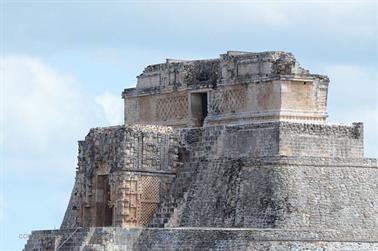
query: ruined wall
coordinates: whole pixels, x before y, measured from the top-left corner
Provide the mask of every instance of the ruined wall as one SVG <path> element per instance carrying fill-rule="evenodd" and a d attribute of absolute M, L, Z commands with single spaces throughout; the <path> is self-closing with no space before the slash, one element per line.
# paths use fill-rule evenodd
<path fill-rule="evenodd" d="M 136 126 L 128 127 L 119 126 L 115 127 L 91 129 L 84 141 L 79 142 L 79 155 L 75 186 L 61 228 L 67 228 L 81 226 L 137 226 L 147 224 L 160 201 L 168 191 L 178 165 L 177 158 L 177 140 L 171 128 L 152 126 Z"/>
<path fill-rule="evenodd" d="M 327 85 L 322 82 L 311 80 L 296 81 L 276 80 L 271 81 L 255 82 L 240 84 L 227 84 L 221 85 L 215 90 L 210 90 L 209 107 L 209 114 L 206 120 L 206 125 L 229 124 L 243 124 L 252 122 L 271 121 L 298 121 L 316 123 L 323 123 L 325 119 L 326 109 L 326 105 Z"/>
<path fill-rule="evenodd" d="M 375 163 L 365 164 L 350 164 L 351 160 L 339 161 L 326 160 L 319 158 L 309 159 L 304 157 L 297 159 L 294 163 L 289 160 L 279 160 L 273 163 L 268 160 L 248 159 L 231 160 L 223 159 L 215 161 L 202 161 L 197 169 L 198 173 L 187 194 L 181 214 L 181 219 L 177 220 L 178 226 L 193 227 L 224 227 L 257 228 L 304 229 L 340 229 L 352 231 L 357 228 L 362 228 L 374 230 L 378 228 L 378 210 L 375 204 L 378 199 L 378 169 Z"/>
<path fill-rule="evenodd" d="M 229 52 L 216 59 L 188 61 L 173 61 L 169 60 L 164 64 L 159 64 L 146 67 L 142 74 L 138 76 L 138 82 L 136 88 L 124 89 L 123 96 L 125 103 L 125 124 L 149 124 L 166 125 L 183 128 L 200 126 L 193 122 L 199 119 L 192 115 L 191 95 L 200 92 L 207 94 L 207 115 L 204 125 L 234 124 L 266 121 L 297 121 L 317 123 L 324 123 L 327 116 L 326 109 L 328 85 L 329 79 L 325 76 L 312 74 L 301 68 L 291 53 L 279 52 L 243 53 Z"/>
<path fill-rule="evenodd" d="M 218 126 L 211 126 L 203 128 L 187 129 L 180 129 L 180 145 L 186 147 L 190 153 L 198 159 L 202 158 L 213 159 L 224 157 L 233 158 L 261 156 L 275 156 L 279 155 L 290 156 L 308 156 L 327 157 L 350 158 L 363 158 L 363 126 L 360 122 L 352 125 L 326 125 L 302 123 L 276 122 L 269 123 L 261 123 L 242 125 Z"/>
<path fill-rule="evenodd" d="M 364 151 L 363 130 L 363 123 L 354 123 L 351 125 L 327 125 L 311 124 L 289 123 L 281 123 L 280 126 L 279 150 L 281 155 L 290 156 L 311 156 L 324 157 L 347 158 L 363 158 Z"/>
<path fill-rule="evenodd" d="M 234 219 L 232 224 L 255 227 L 271 227 L 269 217 L 277 212 L 266 213 L 263 217 L 262 209 L 257 207 L 257 201 L 274 196 L 270 194 L 259 194 L 260 189 L 273 189 L 293 195 L 296 191 L 307 191 L 305 187 L 294 187 L 289 191 L 288 184 L 283 182 L 291 182 L 299 176 L 302 182 L 320 179 L 309 173 L 315 170 L 313 175 L 327 171 L 315 166 L 306 171 L 296 162 L 299 167 L 293 169 L 283 168 L 278 162 L 274 168 L 257 163 L 252 165 L 242 158 L 278 156 L 291 156 L 299 158 L 303 165 L 314 165 L 299 157 L 345 158 L 352 159 L 363 157 L 363 134 L 362 123 L 349 126 L 341 126 L 278 122 L 269 123 L 227 126 L 215 126 L 192 129 L 181 129 L 176 132 L 167 127 L 145 126 L 98 128 L 91 130 L 85 140 L 80 142 L 79 155 L 79 163 L 74 190 L 61 228 L 68 228 L 78 226 L 136 226 L 140 225 L 163 226 L 167 224 L 174 226 L 178 224 L 200 226 L 200 225 L 217 226 L 218 222 L 211 222 L 211 218 L 224 219 L 218 213 L 223 214 L 216 204 L 208 204 L 202 196 L 209 196 L 208 200 L 216 200 L 218 195 L 209 193 L 216 187 L 214 193 L 227 189 L 226 185 L 229 181 L 244 187 L 242 180 L 231 181 L 235 175 L 245 178 L 254 187 L 242 188 L 258 197 L 254 198 L 241 198 L 240 201 L 254 201 L 248 208 L 254 212 L 238 208 L 247 215 L 251 215 L 252 219 L 238 220 Z M 213 216 L 202 218 L 194 214 L 211 206 L 214 211 L 206 213 Z M 233 197 L 244 196 L 238 190 L 232 190 Z M 186 211 L 190 201 L 198 209 Z M 355 175 L 352 169 L 341 175 Z M 344 176 L 334 182 L 342 185 Z M 345 183 L 348 188 L 358 184 Z M 314 191 L 314 197 L 318 196 L 320 191 Z M 346 165 L 345 161 L 341 161 L 339 165 Z M 243 217 L 243 213 L 238 213 L 239 217 Z M 189 196 L 185 202 L 184 195 Z M 281 194 L 276 195 L 282 200 Z M 207 184 L 213 184 L 208 189 Z M 286 221 L 288 216 L 282 216 Z M 330 194 L 337 194 L 336 190 Z"/>
<path fill-rule="evenodd" d="M 94 175 L 108 172 L 105 166 L 114 166 L 109 172 L 112 189 L 111 203 L 114 214 L 113 226 L 119 226 L 124 228 L 73 228 L 79 225 L 71 222 L 75 217 L 82 217 L 79 212 L 68 208 L 61 231 L 33 232 L 24 250 L 32 250 L 36 248 L 56 248 L 63 243 L 63 248 L 89 250 L 105 246 L 109 249 L 162 250 L 195 250 L 199 249 L 242 250 L 362 250 L 371 251 L 377 249 L 378 210 L 376 206 L 378 199 L 378 169 L 376 159 L 363 159 L 363 133 L 362 124 L 344 125 L 325 125 L 301 123 L 272 122 L 267 123 L 180 129 L 175 132 L 162 126 L 151 130 L 144 126 L 95 129 L 80 143 L 79 170 L 91 170 Z M 77 195 L 83 200 L 88 192 L 97 198 L 98 190 L 87 174 L 78 172 L 77 181 L 69 206 L 81 207 L 77 202 Z M 89 200 L 89 205 L 93 212 L 86 217 L 99 218 Z M 87 190 L 82 184 L 84 179 L 92 189 Z M 153 228 L 129 228 L 133 226 L 148 226 Z M 87 226 L 93 225 L 89 219 Z M 162 155 L 170 156 L 163 160 Z"/>
<path fill-rule="evenodd" d="M 297 109 L 313 111 L 317 108 L 316 106 L 317 102 L 316 98 L 316 84 L 311 81 L 288 81 L 282 83 L 281 87 L 282 93 L 282 109 Z"/>
<path fill-rule="evenodd" d="M 187 92 L 178 92 L 163 94 L 150 95 L 138 97 L 131 97 L 125 100 L 125 113 L 127 114 L 126 123 L 129 125 L 141 123 L 142 124 L 151 124 L 177 126 L 181 127 L 189 123 L 189 100 Z"/>
<path fill-rule="evenodd" d="M 278 122 L 260 124 L 231 126 L 219 126 L 191 129 L 181 129 L 179 138 L 180 156 L 183 166 L 178 170 L 167 200 L 164 200 L 156 212 L 150 226 L 157 227 L 175 227 L 179 226 L 276 228 L 294 229 L 305 228 L 352 228 L 358 226 L 374 229 L 378 227 L 376 216 L 378 212 L 374 206 L 377 200 L 378 169 L 375 161 L 362 159 L 363 150 L 362 125 L 340 126 Z"/>
<path fill-rule="evenodd" d="M 319 84 L 314 81 L 265 81 L 265 82 L 225 85 L 218 85 L 216 89 L 206 89 L 202 90 L 208 94 L 208 114 L 205 121 L 205 125 L 213 125 L 229 123 L 235 124 L 253 121 L 275 121 L 279 120 L 298 121 L 324 122 L 326 95 L 325 88 L 321 89 Z M 125 99 L 125 110 L 126 124 L 147 124 L 168 125 L 178 127 L 186 127 L 190 126 L 190 119 L 192 118 L 190 97 L 195 91 L 182 90 L 165 93 L 155 93 L 151 95 L 141 96 L 130 96 Z"/>
<path fill-rule="evenodd" d="M 378 249 L 377 237 L 377 232 L 356 231 L 352 234 L 346 231 L 334 230 L 323 231 L 315 230 L 302 230 L 262 229 L 238 229 L 194 228 L 173 228 L 168 229 L 148 228 L 110 228 L 81 229 L 73 234 L 71 238 L 60 247 L 61 250 L 82 250 L 86 251 L 93 250 L 153 250 L 157 251 L 174 250 L 192 251 L 193 250 L 238 250 L 261 251 L 271 250 L 276 251 L 296 251 L 300 250 L 323 251 L 353 251 L 357 250 L 362 251 L 374 251 Z M 26 251 L 38 249 L 49 250 L 56 250 L 60 245 L 64 239 L 73 232 L 65 231 L 49 230 L 51 231 L 34 231 L 24 250 Z"/>
<path fill-rule="evenodd" d="M 209 114 L 206 120 L 207 124 L 214 125 L 219 124 L 223 124 L 226 122 L 235 124 L 240 123 L 244 123 L 251 120 L 262 120 L 266 119 L 267 113 L 276 112 L 280 110 L 281 99 L 280 88 L 280 82 L 271 81 L 269 82 L 219 86 L 216 90 L 210 90 L 209 110 Z M 276 115 L 278 119 L 278 114 L 271 114 L 268 116 Z"/>
<path fill-rule="evenodd" d="M 244 52 L 228 52 L 217 59 L 189 61 L 167 60 L 166 64 L 149 65 L 138 78 L 138 87 L 124 90 L 125 108 L 125 126 L 91 129 L 85 140 L 79 142 L 79 155 L 75 183 L 61 229 L 56 231 L 34 231 L 28 241 L 25 250 L 191 250 L 361 250 L 372 251 L 378 249 L 378 168 L 376 160 L 363 158 L 363 123 L 348 125 L 325 125 L 328 84 L 329 80 L 326 76 L 312 74 L 300 67 L 293 54 L 281 52 L 248 53 Z M 175 129 L 160 125 L 173 125 Z"/>

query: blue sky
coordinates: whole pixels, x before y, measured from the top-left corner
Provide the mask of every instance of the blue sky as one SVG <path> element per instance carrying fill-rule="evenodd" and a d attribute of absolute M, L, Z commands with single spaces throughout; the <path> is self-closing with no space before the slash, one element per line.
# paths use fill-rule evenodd
<path fill-rule="evenodd" d="M 122 103 L 120 95 L 123 88 L 135 86 L 135 77 L 149 64 L 164 62 L 165 58 L 180 58 L 184 59 L 213 58 L 229 50 L 257 51 L 280 50 L 293 52 L 302 65 L 313 73 L 326 74 L 331 78 L 328 108 L 330 122 L 347 122 L 362 121 L 365 125 L 365 151 L 367 157 L 377 157 L 377 137 L 377 1 L 159 1 L 1 1 L 1 135 L 1 195 L 0 200 L 1 250 L 20 250 L 26 241 L 20 235 L 29 233 L 34 229 L 46 229 L 59 228 L 73 184 L 77 157 L 77 140 L 82 140 L 91 127 L 114 125 L 122 123 Z"/>

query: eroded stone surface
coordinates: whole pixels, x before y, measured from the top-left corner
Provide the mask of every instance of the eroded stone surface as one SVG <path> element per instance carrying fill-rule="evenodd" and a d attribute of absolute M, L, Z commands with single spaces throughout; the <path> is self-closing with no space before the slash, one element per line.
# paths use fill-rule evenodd
<path fill-rule="evenodd" d="M 125 104 L 125 124 L 154 124 L 178 127 L 187 127 L 198 126 L 203 124 L 208 125 L 248 123 L 260 121 L 290 121 L 318 123 L 324 123 L 327 116 L 326 110 L 328 86 L 328 77 L 309 73 L 310 72 L 300 67 L 298 62 L 291 53 L 279 52 L 264 52 L 260 53 L 238 52 L 227 52 L 216 59 L 188 61 L 180 60 L 169 60 L 165 63 L 146 67 L 142 74 L 138 76 L 138 80 L 136 88 L 125 89 L 123 93 Z M 201 107 L 205 101 L 206 115 L 202 114 L 205 108 Z M 199 95 L 203 95 L 204 102 L 200 100 Z"/>
<path fill-rule="evenodd" d="M 178 162 L 177 140 L 172 129 L 166 127 L 137 125 L 128 127 L 121 126 L 105 128 L 96 128 L 91 130 L 84 141 L 79 141 L 79 149 L 78 166 L 75 185 L 63 223 L 61 228 L 108 226 L 136 226 L 148 224 L 161 198 L 166 194 L 175 175 Z"/>
<path fill-rule="evenodd" d="M 190 250 L 243 250 L 264 251 L 268 250 L 281 251 L 296 251 L 300 250 L 323 251 L 370 251 L 377 250 L 378 246 L 377 240 L 377 232 L 361 233 L 357 231 L 353 234 L 349 232 L 332 230 L 325 231 L 307 230 L 259 229 L 250 229 L 246 228 L 242 229 L 216 228 L 166 228 L 162 229 L 156 228 L 146 228 L 142 229 L 130 228 L 118 228 L 109 227 L 103 228 L 80 229 L 80 231 L 75 232 L 70 241 L 64 244 L 58 250 L 118 250 Z M 48 245 L 48 240 L 52 243 L 57 243 L 70 233 L 68 230 L 52 231 L 35 231 L 32 236 L 27 245 L 27 250 L 33 250 L 33 248 L 49 247 L 54 248 Z"/>
<path fill-rule="evenodd" d="M 378 250 L 378 169 L 376 160 L 364 158 L 362 122 L 345 125 L 330 125 L 325 123 L 328 81 L 328 77 L 312 74 L 301 68 L 292 54 L 281 52 L 247 53 L 242 52 L 228 52 L 217 59 L 189 61 L 169 60 L 164 64 L 148 66 L 138 78 L 138 87 L 124 90 L 125 108 L 125 125 L 91 129 L 85 139 L 79 142 L 78 165 L 75 184 L 60 230 L 33 231 L 24 250 L 277 250 Z"/>

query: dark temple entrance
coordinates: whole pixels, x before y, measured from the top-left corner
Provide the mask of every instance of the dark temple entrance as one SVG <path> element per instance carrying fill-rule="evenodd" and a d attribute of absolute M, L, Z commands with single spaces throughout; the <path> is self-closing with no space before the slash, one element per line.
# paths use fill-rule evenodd
<path fill-rule="evenodd" d="M 96 181 L 96 225 L 97 227 L 106 226 L 112 226 L 113 213 L 113 209 L 109 206 L 110 196 L 110 187 L 108 177 L 107 175 L 98 175 Z"/>
<path fill-rule="evenodd" d="M 202 92 L 200 93 L 191 93 L 190 96 L 190 104 L 191 116 L 195 126 L 202 127 L 205 119 L 208 114 L 208 97 L 207 92 Z"/>

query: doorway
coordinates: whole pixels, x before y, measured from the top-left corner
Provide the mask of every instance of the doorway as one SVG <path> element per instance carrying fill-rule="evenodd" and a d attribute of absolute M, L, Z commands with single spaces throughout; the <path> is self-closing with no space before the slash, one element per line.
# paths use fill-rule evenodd
<path fill-rule="evenodd" d="M 97 227 L 108 226 L 112 226 L 113 214 L 113 208 L 109 206 L 110 198 L 110 187 L 109 182 L 108 175 L 98 175 L 96 178 L 96 215 L 95 213 L 96 219 L 96 225 Z"/>
<path fill-rule="evenodd" d="M 207 92 L 201 92 L 197 93 L 191 93 L 190 96 L 190 108 L 192 120 L 194 124 L 195 127 L 202 127 L 205 119 L 208 114 L 208 96 Z"/>

